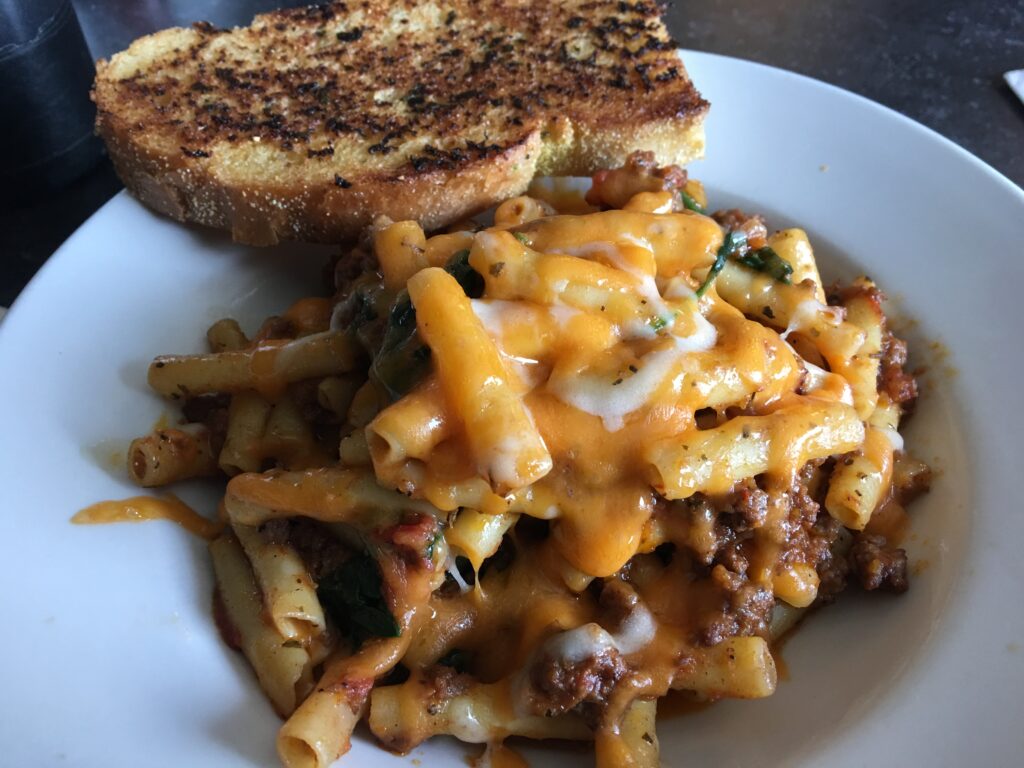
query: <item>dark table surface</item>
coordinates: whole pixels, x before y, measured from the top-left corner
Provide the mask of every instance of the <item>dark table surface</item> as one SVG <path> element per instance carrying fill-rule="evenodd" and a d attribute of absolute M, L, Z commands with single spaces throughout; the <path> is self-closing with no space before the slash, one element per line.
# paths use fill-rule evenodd
<path fill-rule="evenodd" d="M 676 0 L 667 15 L 669 30 L 683 46 L 761 62 L 802 73 L 859 93 L 912 117 L 966 148 L 1024 187 L 1024 108 L 1002 80 L 1003 72 L 1024 67 L 1024 0 L 703 0 L 699 2 Z M 90 173 L 39 203 L 0 210 L 0 305 L 9 305 L 40 266 L 79 225 L 122 187 L 105 157 Z M 187 25 L 202 18 L 220 26 L 245 25 L 254 13 L 300 3 L 275 0 L 73 0 L 85 37 L 94 57 L 105 57 L 126 47 L 136 37 L 168 26 Z"/>

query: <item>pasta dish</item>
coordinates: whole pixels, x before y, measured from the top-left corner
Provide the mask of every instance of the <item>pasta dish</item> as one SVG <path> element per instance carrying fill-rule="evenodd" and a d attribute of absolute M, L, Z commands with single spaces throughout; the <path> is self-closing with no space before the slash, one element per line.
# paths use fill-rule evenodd
<path fill-rule="evenodd" d="M 880 291 L 867 277 L 826 289 L 803 230 L 770 231 L 762 217 L 732 210 L 708 214 L 703 187 L 678 167 L 660 168 L 639 152 L 623 167 L 597 173 L 585 200 L 562 197 L 541 184 L 497 207 L 490 226 L 467 223 L 428 237 L 415 222 L 379 219 L 333 270 L 333 296 L 301 300 L 248 336 L 233 319 L 220 320 L 208 330 L 209 353 L 157 357 L 148 371 L 154 391 L 182 405 L 182 420 L 131 443 L 129 473 L 145 488 L 218 473 L 230 476 L 217 525 L 204 521 L 216 576 L 215 617 L 225 641 L 245 655 L 283 723 L 276 745 L 288 768 L 325 768 L 345 752 L 360 720 L 387 749 L 404 752 L 442 733 L 507 756 L 505 738 L 592 740 L 597 766 L 658 766 L 655 718 L 658 699 L 674 690 L 700 701 L 769 696 L 778 683 L 771 645 L 811 607 L 832 601 L 851 581 L 870 591 L 907 588 L 906 555 L 896 546 L 905 503 L 927 486 L 929 469 L 904 453 L 898 425 L 918 395 L 903 345 L 888 328 Z M 159 503 L 190 520 L 178 501 L 137 501 L 136 515 Z M 79 520 L 103 517 L 102 504 Z"/>

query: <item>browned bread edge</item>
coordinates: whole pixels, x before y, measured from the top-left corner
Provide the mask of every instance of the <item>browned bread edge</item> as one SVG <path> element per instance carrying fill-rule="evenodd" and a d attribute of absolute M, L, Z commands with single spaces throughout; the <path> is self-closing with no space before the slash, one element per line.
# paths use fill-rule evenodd
<path fill-rule="evenodd" d="M 638 136 L 607 139 L 577 153 L 573 162 L 540 169 L 541 137 L 536 133 L 517 146 L 504 149 L 500 155 L 473 161 L 454 174 L 441 170 L 400 178 L 384 174 L 375 182 L 363 176 L 357 189 L 344 189 L 328 182 L 315 186 L 264 185 L 244 187 L 222 183 L 205 168 L 184 156 L 179 158 L 145 150 L 113 115 L 100 113 L 96 130 L 106 143 L 116 171 L 129 192 L 151 209 L 182 222 L 193 222 L 230 231 L 235 241 L 255 245 L 273 245 L 280 241 L 341 242 L 356 236 L 377 215 L 384 214 L 395 220 L 416 219 L 427 230 L 436 229 L 483 210 L 508 197 L 523 193 L 537 173 L 552 175 L 588 175 L 601 168 L 620 165 L 633 149 L 652 149 L 662 164 L 683 164 L 703 156 L 704 138 L 700 121 L 689 118 L 648 130 L 649 142 Z M 666 152 L 659 138 L 674 133 L 674 151 Z"/>

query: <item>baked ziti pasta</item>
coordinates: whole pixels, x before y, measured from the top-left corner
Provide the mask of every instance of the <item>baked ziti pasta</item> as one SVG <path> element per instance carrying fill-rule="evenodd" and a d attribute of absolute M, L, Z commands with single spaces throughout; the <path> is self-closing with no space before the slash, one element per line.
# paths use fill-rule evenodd
<path fill-rule="evenodd" d="M 907 456 L 897 428 L 918 394 L 905 370 L 906 348 L 888 328 L 878 288 L 865 277 L 844 288 L 823 286 L 807 235 L 797 228 L 771 233 L 761 218 L 733 210 L 707 215 L 703 188 L 677 167 L 659 168 L 639 153 L 622 168 L 601 172 L 569 216 L 542 186 L 495 209 L 493 226 L 467 226 L 428 236 L 416 223 L 381 220 L 337 263 L 333 298 L 302 300 L 248 337 L 232 319 L 211 326 L 207 354 L 157 357 L 148 374 L 154 390 L 183 405 L 183 424 L 136 439 L 129 452 L 129 473 L 143 487 L 219 472 L 230 477 L 211 547 L 216 579 L 215 614 L 225 640 L 245 654 L 283 723 L 276 745 L 287 768 L 324 768 L 346 752 L 353 729 L 361 719 L 384 747 L 403 752 L 440 733 L 499 751 L 505 738 L 592 740 L 597 766 L 657 766 L 656 701 L 675 689 L 699 700 L 768 697 L 778 682 L 771 644 L 809 608 L 829 602 L 855 577 L 865 589 L 906 589 L 906 555 L 891 540 L 906 501 L 927 486 L 928 469 Z"/>

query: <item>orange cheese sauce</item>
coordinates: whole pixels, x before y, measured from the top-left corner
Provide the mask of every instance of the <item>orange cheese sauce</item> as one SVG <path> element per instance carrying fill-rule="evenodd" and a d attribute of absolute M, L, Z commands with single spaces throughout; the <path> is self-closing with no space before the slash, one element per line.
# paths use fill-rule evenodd
<path fill-rule="evenodd" d="M 103 524 L 121 522 L 139 522 L 151 520 L 167 520 L 177 524 L 189 532 L 206 540 L 212 540 L 220 534 L 224 527 L 223 523 L 212 521 L 202 516 L 175 496 L 168 495 L 162 498 L 138 496 L 122 500 L 99 502 L 80 511 L 72 517 L 72 522 L 80 525 Z"/>
<path fill-rule="evenodd" d="M 702 534 L 682 501 L 699 492 L 720 511 L 740 482 L 769 495 L 765 517 L 743 543 L 747 583 L 799 608 L 813 603 L 820 581 L 810 555 L 788 546 L 795 504 L 790 492 L 808 461 L 864 449 L 864 422 L 854 407 L 844 354 L 854 352 L 866 335 L 844 321 L 841 310 L 805 300 L 807 285 L 778 298 L 774 280 L 755 275 L 751 288 L 777 316 L 814 315 L 812 325 L 833 330 L 826 350 L 813 332 L 786 342 L 781 329 L 750 318 L 710 290 L 701 300 L 694 295 L 723 240 L 720 227 L 708 218 L 693 213 L 657 215 L 649 211 L 658 200 L 644 198 L 629 210 L 544 218 L 521 225 L 517 234 L 495 230 L 472 241 L 469 261 L 486 282 L 483 298 L 474 301 L 474 313 L 500 354 L 509 385 L 520 395 L 551 459 L 551 469 L 541 479 L 499 495 L 481 475 L 461 414 L 442 398 L 436 423 L 445 425 L 442 439 L 414 457 L 385 458 L 384 450 L 373 453 L 378 481 L 448 512 L 464 507 L 487 513 L 514 513 L 549 521 L 547 537 L 535 542 L 512 531 L 513 565 L 482 571 L 474 588 L 460 594 L 434 594 L 423 629 L 413 638 L 403 663 L 418 677 L 452 650 L 468 655 L 474 680 L 515 690 L 549 639 L 592 625 L 617 632 L 601 591 L 625 583 L 648 613 L 650 626 L 623 655 L 631 669 L 643 671 L 609 699 L 607 722 L 615 722 L 632 699 L 662 697 L 721 642 L 700 634 L 728 608 L 728 589 L 691 556 Z M 690 456 L 664 465 L 692 473 L 692 482 L 663 483 L 651 448 L 687 452 L 691 443 L 715 454 Z M 747 653 L 766 653 L 763 696 L 789 671 L 780 656 L 773 666 L 768 644 L 748 636 Z M 407 686 L 402 716 L 419 723 L 411 731 L 429 730 L 417 685 Z M 891 502 L 878 511 L 872 527 L 899 538 L 904 517 Z M 697 710 L 708 704 L 681 693 L 665 703 L 665 714 Z M 885 447 L 878 483 L 892 484 L 891 450 L 879 432 L 869 448 Z M 652 551 L 662 544 L 674 545 L 668 562 Z M 711 700 L 726 689 L 707 686 Z M 589 582 L 602 579 L 602 589 L 587 589 Z M 438 391 L 432 378 L 420 391 Z M 805 306 L 785 306 L 786 296 Z M 814 358 L 814 372 L 801 355 Z"/>
<path fill-rule="evenodd" d="M 167 519 L 206 539 L 217 537 L 229 519 L 246 525 L 295 516 L 317 519 L 327 535 L 356 532 L 374 541 L 390 608 L 403 632 L 357 655 L 348 676 L 367 688 L 400 661 L 408 680 L 389 685 L 402 749 L 438 731 L 438 711 L 474 686 L 488 696 L 485 715 L 502 724 L 559 711 L 535 676 L 550 673 L 555 694 L 573 693 L 578 663 L 621 663 L 623 669 L 601 694 L 601 725 L 583 724 L 578 703 L 561 707 L 575 738 L 596 737 L 608 764 L 632 764 L 618 729 L 626 712 L 646 729 L 652 710 L 630 705 L 663 697 L 675 686 L 701 692 L 703 700 L 682 692 L 663 702 L 662 715 L 697 711 L 719 696 L 767 696 L 789 669 L 766 642 L 773 597 L 801 608 L 813 603 L 820 585 L 812 542 L 813 488 L 826 482 L 833 456 L 857 452 L 878 455 L 878 486 L 893 485 L 892 445 L 881 431 L 865 446 L 864 417 L 854 408 L 846 355 L 866 336 L 843 319 L 842 310 L 802 299 L 812 287 L 795 281 L 784 296 L 775 280 L 758 274 L 746 289 L 767 317 L 817 314 L 810 327 L 832 333 L 827 351 L 811 332 L 792 337 L 724 300 L 713 286 L 697 297 L 724 242 L 721 226 L 698 213 L 654 213 L 672 201 L 667 193 L 649 192 L 623 210 L 594 212 L 577 194 L 555 187 L 539 195 L 560 210 L 585 214 L 547 217 L 511 224 L 478 233 L 452 233 L 420 241 L 426 265 L 445 264 L 462 249 L 485 286 L 482 298 L 470 300 L 449 274 L 429 268 L 408 280 L 420 341 L 432 347 L 433 369 L 404 397 L 390 403 L 376 367 L 339 428 L 352 449 L 337 466 L 313 450 L 289 457 L 287 440 L 267 450 L 281 470 L 235 475 L 214 523 L 173 497 L 102 502 L 74 515 L 76 524 Z M 237 357 L 247 366 L 245 384 L 274 401 L 291 383 L 322 379 L 321 369 L 289 377 L 301 338 L 257 341 Z M 475 743 L 491 742 L 477 767 L 524 768 L 523 758 L 501 742 L 508 733 L 462 713 Z M 419 513 L 451 538 L 433 537 L 428 555 L 400 548 L 383 536 Z M 283 313 L 300 338 L 328 328 L 331 301 L 304 298 Z M 897 542 L 905 533 L 906 515 L 889 493 L 867 528 Z M 493 546 L 486 550 L 487 523 L 461 542 L 450 532 L 475 512 L 495 516 Z M 326 352 L 365 360 L 348 336 Z M 459 554 L 473 565 L 460 570 Z"/>
<path fill-rule="evenodd" d="M 693 416 L 699 411 L 715 413 L 715 421 L 726 421 L 735 411 L 766 416 L 789 406 L 803 406 L 806 418 L 795 415 L 773 420 L 770 432 L 751 433 L 750 438 L 767 446 L 763 469 L 772 487 L 783 494 L 832 427 L 848 387 L 820 389 L 810 398 L 799 393 L 806 374 L 803 363 L 775 330 L 748 318 L 712 291 L 699 303 L 693 298 L 693 271 L 709 265 L 723 239 L 720 227 L 711 219 L 690 212 L 660 215 L 634 210 L 612 210 L 580 216 L 556 216 L 528 222 L 524 241 L 500 231 L 474 242 L 469 261 L 485 278 L 485 294 L 475 311 L 501 354 L 511 383 L 518 388 L 552 461 L 552 469 L 541 480 L 502 496 L 492 491 L 481 476 L 459 413 L 445 413 L 446 438 L 425 457 L 374 464 L 379 481 L 448 511 L 465 506 L 488 513 L 517 512 L 552 521 L 552 546 L 571 567 L 591 576 L 606 577 L 618 572 L 644 546 L 649 550 L 659 542 L 644 538 L 661 483 L 652 465 L 652 446 L 687 446 L 689 436 L 703 435 Z M 778 574 L 781 590 L 795 600 L 812 601 L 818 582 L 805 580 L 808 568 L 797 563 L 782 571 L 775 567 L 788 508 L 775 505 L 751 555 L 755 577 L 770 586 Z M 732 462 L 705 457 L 696 489 L 727 493 L 734 485 Z"/>
<path fill-rule="evenodd" d="M 549 272 L 539 271 L 534 279 L 557 286 L 560 280 L 615 289 L 595 311 L 580 311 L 590 296 L 583 287 L 578 298 L 569 298 L 577 313 L 559 322 L 531 301 L 486 305 L 486 326 L 503 354 L 523 370 L 524 399 L 555 467 L 538 483 L 503 499 L 485 490 L 470 501 L 456 493 L 476 480 L 477 474 L 465 433 L 457 434 L 436 447 L 426 461 L 417 459 L 402 467 L 377 465 L 377 474 L 384 483 L 403 488 L 445 510 L 467 505 L 489 512 L 516 511 L 543 518 L 557 517 L 555 539 L 562 555 L 575 567 L 596 577 L 614 574 L 638 551 L 643 529 L 653 509 L 652 477 L 646 451 L 656 441 L 680 439 L 694 429 L 694 412 L 703 408 L 753 407 L 762 413 L 793 399 L 803 376 L 799 362 L 775 331 L 746 318 L 736 309 L 711 295 L 701 316 L 694 301 L 673 305 L 673 334 L 642 333 L 637 339 L 622 338 L 624 323 L 633 322 L 635 310 L 662 302 L 653 286 L 655 273 L 684 270 L 708 261 L 721 240 L 720 228 L 708 218 L 690 214 L 660 216 L 624 211 L 608 211 L 583 217 L 558 217 L 534 222 L 529 228 L 534 247 L 555 251 L 601 244 L 589 258 L 541 256 Z M 487 257 L 512 260 L 523 246 L 512 238 L 495 238 L 489 247 L 509 249 L 507 255 Z M 785 473 L 804 463 L 799 453 L 778 456 L 777 470 Z M 698 333 L 708 337 L 691 351 L 675 351 L 673 345 Z M 598 403 L 593 414 L 577 407 L 580 401 Z M 600 402 L 623 402 L 602 416 Z M 568 386 L 570 399 L 553 383 L 557 380 Z M 778 441 L 780 445 L 800 444 L 786 435 Z M 651 242 L 650 249 L 636 246 L 631 242 Z M 617 311 L 617 296 L 627 302 Z"/>

